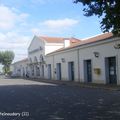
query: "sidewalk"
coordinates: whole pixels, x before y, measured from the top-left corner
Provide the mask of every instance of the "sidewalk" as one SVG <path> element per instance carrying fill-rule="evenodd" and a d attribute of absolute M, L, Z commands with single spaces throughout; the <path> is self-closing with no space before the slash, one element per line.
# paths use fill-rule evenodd
<path fill-rule="evenodd" d="M 109 90 L 113 90 L 120 91 L 120 85 L 114 85 L 106 84 L 108 85 L 103 84 L 89 83 L 83 83 L 71 81 L 67 81 L 57 80 L 41 79 L 40 78 L 38 79 L 29 79 L 29 80 L 41 82 L 49 83 L 62 85 L 73 86 L 83 87 L 90 88 L 97 88 Z"/>

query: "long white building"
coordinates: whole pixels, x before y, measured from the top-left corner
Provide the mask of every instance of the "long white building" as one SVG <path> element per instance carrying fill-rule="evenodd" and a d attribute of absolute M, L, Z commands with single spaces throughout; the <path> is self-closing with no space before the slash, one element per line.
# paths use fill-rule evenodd
<path fill-rule="evenodd" d="M 120 39 L 119 37 L 115 37 L 110 33 L 106 33 L 101 35 L 100 35 L 86 39 L 83 41 L 73 38 L 61 38 L 43 37 L 39 37 L 35 36 L 32 41 L 28 49 L 28 68 L 26 72 L 29 76 L 29 77 L 40 78 L 50 79 L 57 80 L 73 81 L 80 82 L 90 82 L 94 83 L 111 84 L 116 84 L 120 85 Z"/>
<path fill-rule="evenodd" d="M 12 76 L 19 77 L 26 77 L 26 73 L 27 75 L 29 70 L 28 59 L 26 58 L 20 61 L 18 61 L 11 65 Z"/>

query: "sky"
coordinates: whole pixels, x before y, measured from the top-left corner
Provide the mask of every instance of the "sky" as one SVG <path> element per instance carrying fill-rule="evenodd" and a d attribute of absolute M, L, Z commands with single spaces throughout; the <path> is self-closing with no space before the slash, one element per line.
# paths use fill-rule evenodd
<path fill-rule="evenodd" d="M 75 4 L 74 5 L 73 0 L 0 0 L 0 51 L 9 50 L 10 50 L 14 51 L 15 55 L 15 57 L 14 62 L 23 59 L 27 57 L 27 49 L 30 43 L 34 36 L 35 35 L 42 36 L 63 37 L 74 37 L 80 39 L 82 39 L 97 35 L 102 33 L 100 27 L 100 19 L 97 18 L 97 16 L 90 17 L 86 17 L 82 14 L 84 14 L 83 9 L 83 5 L 81 4 Z"/>

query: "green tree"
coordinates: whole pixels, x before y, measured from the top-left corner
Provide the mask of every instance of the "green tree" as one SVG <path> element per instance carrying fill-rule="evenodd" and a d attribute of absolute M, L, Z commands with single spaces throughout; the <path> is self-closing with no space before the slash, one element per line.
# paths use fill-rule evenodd
<path fill-rule="evenodd" d="M 91 16 L 95 15 L 102 18 L 102 21 L 100 22 L 102 31 L 105 32 L 110 32 L 112 31 L 114 35 L 116 35 L 120 36 L 120 0 L 74 0 L 74 3 L 79 3 L 79 2 L 83 4 L 84 6 L 84 10 L 83 8 L 84 14 L 84 15 L 88 17 Z"/>
<path fill-rule="evenodd" d="M 14 58 L 14 52 L 10 51 L 5 51 L 3 52 L 4 51 L 0 52 L 0 62 L 3 66 L 3 70 L 5 74 L 8 74 L 10 71 L 10 66 Z"/>
<path fill-rule="evenodd" d="M 0 52 L 0 63 L 3 63 L 3 56 L 4 52 Z"/>

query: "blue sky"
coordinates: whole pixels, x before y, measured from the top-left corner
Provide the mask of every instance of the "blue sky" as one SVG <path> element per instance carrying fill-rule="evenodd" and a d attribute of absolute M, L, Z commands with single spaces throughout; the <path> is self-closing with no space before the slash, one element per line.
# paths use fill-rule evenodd
<path fill-rule="evenodd" d="M 87 17 L 83 16 L 83 10 L 82 12 L 83 7 L 82 4 L 73 4 L 73 0 L 0 0 L 0 14 L 1 12 L 0 19 L 0 50 L 13 50 L 15 53 L 15 61 L 22 59 L 26 57 L 27 57 L 27 49 L 34 35 L 46 36 L 65 37 L 75 37 L 80 39 L 90 37 L 101 33 L 100 24 L 100 19 L 99 19 L 95 16 L 91 17 Z"/>

